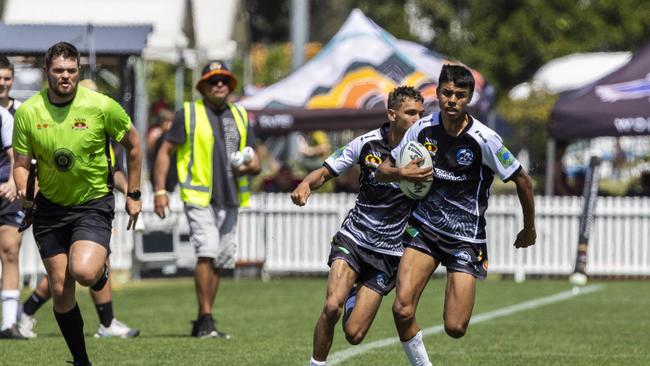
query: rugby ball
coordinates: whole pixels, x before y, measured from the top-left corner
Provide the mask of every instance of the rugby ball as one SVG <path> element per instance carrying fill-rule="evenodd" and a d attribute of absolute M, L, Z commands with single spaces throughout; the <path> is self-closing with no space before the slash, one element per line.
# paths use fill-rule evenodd
<path fill-rule="evenodd" d="M 422 168 L 432 167 L 433 165 L 431 157 L 427 149 L 423 145 L 416 141 L 408 141 L 401 150 L 397 161 L 400 168 L 405 166 L 413 160 L 420 158 L 424 158 L 424 160 L 418 164 Z M 406 180 L 400 180 L 399 184 L 400 188 L 405 195 L 410 198 L 416 200 L 422 199 L 427 195 L 432 183 L 431 181 L 417 183 Z"/>

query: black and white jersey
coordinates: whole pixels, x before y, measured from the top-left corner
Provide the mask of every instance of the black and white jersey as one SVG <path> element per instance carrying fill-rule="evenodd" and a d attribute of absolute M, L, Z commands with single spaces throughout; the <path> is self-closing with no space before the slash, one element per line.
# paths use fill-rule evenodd
<path fill-rule="evenodd" d="M 456 137 L 448 136 L 438 113 L 423 118 L 409 128 L 398 147 L 391 152 L 394 162 L 403 145 L 410 141 L 418 141 L 428 149 L 434 163 L 434 179 L 430 192 L 414 209 L 412 215 L 415 220 L 436 232 L 458 240 L 474 243 L 486 243 L 484 214 L 488 205 L 489 190 L 496 172 L 503 181 L 509 180 L 520 168 L 520 164 L 509 150 L 504 145 L 499 135 L 477 120 L 468 115 L 469 122 L 465 129 Z"/>
<path fill-rule="evenodd" d="M 360 165 L 360 189 L 355 205 L 349 212 L 342 224 L 340 233 L 348 237 L 358 245 L 373 251 L 385 254 L 401 256 L 403 251 L 402 239 L 414 201 L 405 196 L 400 189 L 398 183 L 383 183 L 378 181 L 375 176 L 376 169 L 385 159 L 389 158 L 391 149 L 388 143 L 388 136 L 389 124 L 387 123 L 380 128 L 358 137 L 339 149 L 326 159 L 324 165 L 333 176 L 338 176 L 356 164 Z"/>
<path fill-rule="evenodd" d="M 13 117 L 9 111 L 1 107 L 0 108 L 0 140 L 2 144 L 2 149 L 0 149 L 0 183 L 6 182 L 9 180 L 11 167 L 11 162 L 6 152 L 6 150 L 12 147 L 13 121 Z"/>

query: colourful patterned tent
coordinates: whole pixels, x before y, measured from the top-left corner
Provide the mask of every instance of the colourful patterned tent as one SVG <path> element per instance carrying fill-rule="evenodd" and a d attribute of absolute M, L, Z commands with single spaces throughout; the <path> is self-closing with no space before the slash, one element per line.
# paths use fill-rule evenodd
<path fill-rule="evenodd" d="M 456 63 L 415 43 L 397 39 L 364 15 L 359 9 L 355 8 L 337 33 L 313 59 L 282 80 L 261 90 L 252 97 L 240 101 L 244 106 L 253 112 L 257 130 L 263 133 L 281 133 L 288 130 L 339 129 L 347 128 L 364 129 L 376 127 L 385 120 L 385 104 L 388 93 L 395 87 L 401 85 L 410 85 L 419 89 L 425 97 L 425 102 L 431 110 L 435 107 L 435 88 L 442 65 L 446 63 Z M 476 82 L 476 91 L 471 104 L 477 110 L 483 110 L 490 105 L 483 96 L 485 82 L 481 75 L 474 71 Z"/>

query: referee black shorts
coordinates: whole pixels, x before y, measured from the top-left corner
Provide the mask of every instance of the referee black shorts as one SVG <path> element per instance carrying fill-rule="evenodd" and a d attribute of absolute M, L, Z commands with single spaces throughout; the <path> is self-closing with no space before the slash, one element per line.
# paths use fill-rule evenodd
<path fill-rule="evenodd" d="M 110 255 L 110 242 L 115 203 L 114 194 L 110 193 L 106 196 L 92 200 L 76 206 L 62 206 L 52 202 L 39 193 L 36 198 L 36 207 L 33 224 L 34 237 L 42 259 L 48 258 L 69 251 L 71 244 L 79 240 L 87 240 L 95 242 L 105 247 Z"/>

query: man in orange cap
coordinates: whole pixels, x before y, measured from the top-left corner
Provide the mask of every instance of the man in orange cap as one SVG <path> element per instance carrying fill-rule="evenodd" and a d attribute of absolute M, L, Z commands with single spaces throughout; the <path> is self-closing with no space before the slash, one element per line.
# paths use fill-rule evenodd
<path fill-rule="evenodd" d="M 194 102 L 186 102 L 181 110 L 176 113 L 171 130 L 167 132 L 156 158 L 156 169 L 154 179 L 154 197 L 155 213 L 163 219 L 169 202 L 165 185 L 165 180 L 170 164 L 170 156 L 176 151 L 178 176 L 181 187 L 181 196 L 190 228 L 190 241 L 194 246 L 198 258 L 194 276 L 198 302 L 198 316 L 190 335 L 201 338 L 217 337 L 230 338 L 228 334 L 216 330 L 212 313 L 212 309 L 219 285 L 220 270 L 234 268 L 236 248 L 235 240 L 238 208 L 249 205 L 250 195 L 248 175 L 258 174 L 260 170 L 259 160 L 253 147 L 254 135 L 244 108 L 227 100 L 237 84 L 236 78 L 221 61 L 211 61 L 202 70 L 201 77 L 196 86 L 202 97 Z"/>

